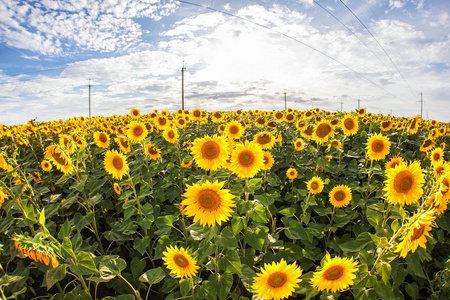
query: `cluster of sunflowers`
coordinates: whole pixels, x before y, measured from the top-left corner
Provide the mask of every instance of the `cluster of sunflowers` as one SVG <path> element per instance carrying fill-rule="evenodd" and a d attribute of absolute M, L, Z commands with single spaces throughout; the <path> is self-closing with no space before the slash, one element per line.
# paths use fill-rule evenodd
<path fill-rule="evenodd" d="M 424 120 L 419 117 L 403 118 L 370 114 L 364 109 L 348 113 L 312 110 L 208 112 L 201 110 L 156 111 L 145 115 L 135 108 L 126 116 L 79 118 L 13 126 L 0 125 L 0 138 L 4 143 L 0 155 L 0 206 L 6 205 L 1 221 L 17 212 L 26 222 L 12 231 L 10 239 L 21 256 L 54 268 L 72 265 L 61 250 L 63 245 L 52 235 L 63 227 L 69 237 L 70 233 L 62 222 L 80 209 L 93 216 L 87 225 L 97 243 L 94 248 L 101 257 L 114 253 L 104 249 L 106 236 L 99 229 L 111 230 L 114 226 L 106 212 L 123 215 L 120 219 L 127 220 L 136 215 L 141 230 L 133 229 L 130 239 L 148 240 L 148 245 L 140 253 L 148 253 L 154 271 L 160 265 L 165 265 L 172 278 L 180 278 L 180 297 L 191 291 L 193 298 L 243 298 L 252 294 L 259 299 L 284 299 L 294 295 L 306 294 L 309 299 L 320 293 L 350 293 L 359 298 L 377 297 L 392 278 L 390 263 L 427 248 L 427 240 L 439 219 L 446 220 L 447 203 L 450 196 L 450 165 L 445 159 L 446 142 L 450 133 L 450 124 Z M 253 264 L 246 268 L 248 280 L 230 277 L 226 293 L 212 295 L 208 285 L 231 273 L 240 276 L 245 261 L 238 256 L 254 255 Z M 48 229 L 44 221 L 31 218 L 30 210 L 45 217 L 44 209 L 58 198 L 61 217 Z M 85 186 L 91 175 L 100 186 L 91 188 L 97 194 L 87 195 Z M 229 238 L 237 247 L 220 242 L 228 228 L 235 236 Z M 123 276 L 119 276 L 133 291 L 135 297 L 140 299 L 139 289 Z M 363 255 L 347 250 L 344 245 L 359 245 Z M 265 231 L 261 243 L 251 235 Z M 89 291 L 80 273 L 76 279 Z M 163 206 L 177 207 L 177 212 L 169 209 L 165 215 Z M 159 218 L 164 219 L 163 225 L 150 225 Z M 22 234 L 28 228 L 34 239 Z M 438 234 L 445 242 L 449 232 Z M 358 178 L 348 178 L 354 169 Z M 152 250 L 150 240 L 160 246 Z M 35 230 L 36 225 L 43 234 L 43 239 Z M 190 280 L 190 286 L 183 288 L 185 280 Z M 73 212 L 69 209 L 74 203 L 78 204 Z M 228 259 L 228 263 L 220 263 L 223 257 Z M 171 185 L 173 192 L 163 190 Z M 214 238 L 204 239 L 209 233 Z M 151 293 L 151 282 L 146 295 Z M 157 177 L 149 172 L 159 172 Z"/>

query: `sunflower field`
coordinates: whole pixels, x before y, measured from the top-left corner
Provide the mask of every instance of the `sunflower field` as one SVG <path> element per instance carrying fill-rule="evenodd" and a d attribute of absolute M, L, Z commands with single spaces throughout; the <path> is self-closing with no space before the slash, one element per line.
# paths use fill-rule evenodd
<path fill-rule="evenodd" d="M 0 127 L 0 299 L 242 299 L 450 299 L 450 214 L 446 212 L 450 193 L 450 165 L 447 161 L 450 132 L 450 124 L 416 118 L 404 118 L 373 114 L 363 109 L 351 112 L 328 112 L 316 108 L 312 110 L 207 112 L 199 109 L 170 112 L 157 110 L 145 115 L 135 108 L 126 116 L 79 118 L 46 122 L 31 121 L 26 124 Z"/>

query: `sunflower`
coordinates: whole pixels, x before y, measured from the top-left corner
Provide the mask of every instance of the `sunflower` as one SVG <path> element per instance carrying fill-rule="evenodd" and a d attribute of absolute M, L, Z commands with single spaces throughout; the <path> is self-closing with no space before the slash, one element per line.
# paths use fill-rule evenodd
<path fill-rule="evenodd" d="M 284 299 L 289 297 L 294 293 L 295 289 L 299 287 L 298 283 L 302 281 L 300 278 L 302 274 L 302 270 L 295 262 L 292 264 L 287 264 L 285 260 L 281 259 L 280 263 L 273 262 L 270 264 L 265 263 L 260 273 L 256 274 L 252 288 L 257 295 L 257 299 Z"/>
<path fill-rule="evenodd" d="M 409 252 L 413 253 L 417 250 L 418 246 L 426 249 L 426 245 L 425 245 L 427 241 L 426 237 L 430 235 L 429 233 L 431 230 L 431 226 L 433 222 L 436 218 L 434 208 L 423 213 L 416 213 L 410 220 L 408 224 L 406 229 L 403 234 L 403 240 L 397 246 L 395 252 L 400 252 L 400 257 L 406 257 Z"/>
<path fill-rule="evenodd" d="M 273 114 L 275 120 L 280 123 L 281 122 L 284 120 L 284 113 L 280 111 L 274 112 L 274 116 Z"/>
<path fill-rule="evenodd" d="M 271 153 L 266 151 L 263 152 L 263 157 L 264 161 L 262 169 L 266 171 L 267 170 L 271 169 L 274 163 L 274 159 Z"/>
<path fill-rule="evenodd" d="M 384 191 L 386 191 L 386 202 L 394 204 L 409 205 L 416 202 L 421 197 L 423 193 L 422 187 L 425 181 L 423 172 L 419 161 L 415 161 L 408 166 L 405 162 L 403 162 L 393 168 L 386 170 L 386 177 Z"/>
<path fill-rule="evenodd" d="M 229 144 L 224 136 L 219 136 L 215 135 L 211 137 L 207 135 L 202 138 L 196 138 L 193 143 L 191 150 L 191 152 L 197 165 L 201 168 L 205 170 L 210 170 L 214 171 L 224 166 L 226 160 L 228 159 L 230 148 Z"/>
<path fill-rule="evenodd" d="M 448 173 L 446 172 L 450 171 L 450 165 L 448 162 L 442 161 L 442 162 L 434 164 L 433 166 L 434 172 L 435 177 L 438 178 L 442 175 Z"/>
<path fill-rule="evenodd" d="M 314 132 L 314 125 L 310 124 L 304 127 L 303 128 L 300 133 L 305 139 L 309 140 L 311 139 Z"/>
<path fill-rule="evenodd" d="M 259 144 L 264 150 L 268 150 L 272 149 L 275 143 L 275 139 L 271 132 L 262 132 L 255 135 L 253 141 Z"/>
<path fill-rule="evenodd" d="M 447 209 L 448 203 L 448 199 L 445 198 L 437 195 L 436 193 L 432 193 L 427 200 L 426 203 L 428 205 L 433 209 L 435 210 L 435 214 L 438 215 L 439 215 L 446 211 Z"/>
<path fill-rule="evenodd" d="M 181 166 L 185 169 L 187 169 L 191 168 L 193 161 L 192 159 L 188 161 L 183 161 L 181 162 Z"/>
<path fill-rule="evenodd" d="M 121 180 L 121 179 L 128 171 L 128 164 L 127 164 L 125 156 L 121 154 L 114 150 L 108 150 L 105 155 L 104 162 L 104 167 L 107 173 L 111 175 L 112 175 L 113 178 Z"/>
<path fill-rule="evenodd" d="M 432 139 L 428 138 L 426 139 L 425 139 L 421 145 L 420 150 L 420 151 L 425 152 L 427 152 L 434 147 L 435 143 L 436 142 Z"/>
<path fill-rule="evenodd" d="M 297 170 L 293 168 L 289 168 L 286 172 L 286 176 L 291 180 L 296 179 L 298 175 L 298 171 Z"/>
<path fill-rule="evenodd" d="M 334 293 L 345 289 L 352 285 L 356 276 L 355 274 L 358 269 L 357 264 L 359 263 L 351 258 L 347 258 L 335 257 L 333 258 L 327 257 L 324 262 L 322 267 L 315 271 L 311 280 L 313 287 L 321 291 L 323 290 L 330 291 Z"/>
<path fill-rule="evenodd" d="M 138 143 L 145 139 L 147 137 L 148 133 L 148 132 L 144 123 L 133 121 L 128 125 L 127 130 L 127 136 L 130 141 L 134 143 Z"/>
<path fill-rule="evenodd" d="M 395 167 L 401 163 L 404 162 L 403 158 L 399 156 L 399 154 L 397 154 L 397 156 L 394 157 L 389 161 L 385 164 L 385 169 L 387 170 Z"/>
<path fill-rule="evenodd" d="M 137 118 L 140 116 L 140 112 L 139 109 L 135 108 L 133 108 L 130 110 L 130 114 L 132 118 Z"/>
<path fill-rule="evenodd" d="M 197 274 L 199 268 L 196 264 L 196 262 L 188 252 L 187 250 L 182 247 L 178 248 L 177 246 L 169 246 L 163 253 L 163 259 L 164 263 L 170 271 L 170 273 L 183 278 L 191 278 Z"/>
<path fill-rule="evenodd" d="M 116 194 L 119 195 L 121 194 L 121 189 L 118 183 L 114 183 L 113 187 Z"/>
<path fill-rule="evenodd" d="M 438 184 L 438 191 L 436 197 L 438 198 L 442 198 L 446 200 L 450 198 L 450 173 L 446 173 L 439 177 Z"/>
<path fill-rule="evenodd" d="M 145 155 L 151 156 L 150 157 L 150 159 L 155 160 L 161 158 L 161 153 L 160 149 L 158 149 L 155 145 L 151 144 L 145 144 L 144 147 L 145 151 Z"/>
<path fill-rule="evenodd" d="M 411 122 L 408 126 L 408 129 L 407 130 L 409 134 L 413 134 L 417 133 L 419 127 L 418 124 L 418 120 L 415 118 L 413 118 Z"/>
<path fill-rule="evenodd" d="M 330 191 L 329 196 L 330 201 L 333 206 L 339 208 L 344 207 L 348 205 L 352 199 L 352 195 L 351 190 L 347 185 L 339 185 L 337 186 L 336 186 Z"/>
<path fill-rule="evenodd" d="M 0 187 L 0 208 L 1 208 L 5 200 L 8 199 L 7 193 L 6 195 Z"/>
<path fill-rule="evenodd" d="M 237 121 L 232 121 L 226 124 L 224 132 L 229 138 L 235 139 L 237 139 L 241 138 L 245 131 L 245 130 L 241 123 Z"/>
<path fill-rule="evenodd" d="M 119 145 L 120 152 L 125 154 L 130 152 L 131 151 L 131 147 L 129 143 L 125 137 L 121 136 L 115 138 L 116 143 Z"/>
<path fill-rule="evenodd" d="M 444 152 L 441 147 L 437 147 L 432 150 L 430 154 L 430 159 L 432 163 L 432 165 L 441 164 L 443 163 L 444 159 Z"/>
<path fill-rule="evenodd" d="M 358 116 L 362 116 L 366 115 L 366 109 L 364 108 L 359 108 L 357 112 Z"/>
<path fill-rule="evenodd" d="M 43 171 L 48 172 L 52 169 L 52 166 L 48 160 L 43 160 L 41 163 L 41 167 Z"/>
<path fill-rule="evenodd" d="M 197 108 L 192 111 L 191 115 L 193 119 L 194 120 L 198 121 L 202 120 L 202 113 L 201 109 Z"/>
<path fill-rule="evenodd" d="M 304 149 L 305 147 L 305 143 L 303 139 L 299 138 L 294 142 L 294 146 L 296 151 L 300 151 Z"/>
<path fill-rule="evenodd" d="M 322 121 L 314 127 L 314 131 L 312 136 L 316 143 L 321 144 L 327 142 L 329 138 L 334 136 L 334 127 L 327 121 Z"/>
<path fill-rule="evenodd" d="M 387 132 L 385 131 L 389 131 L 393 126 L 393 122 L 390 120 L 386 120 L 382 122 L 381 123 L 381 130 Z"/>
<path fill-rule="evenodd" d="M 221 122 L 224 118 L 224 114 L 218 111 L 216 111 L 212 113 L 212 121 L 215 122 Z"/>
<path fill-rule="evenodd" d="M 341 144 L 340 140 L 334 139 L 330 141 L 328 145 L 328 149 L 331 149 L 333 147 L 337 149 L 341 149 L 342 147 L 342 142 Z"/>
<path fill-rule="evenodd" d="M 157 117 L 154 120 L 155 126 L 156 124 L 157 129 L 161 130 L 165 130 L 170 124 L 170 123 L 167 117 L 162 115 Z"/>
<path fill-rule="evenodd" d="M 238 177 L 243 178 L 249 178 L 255 176 L 259 170 L 263 168 L 264 162 L 264 158 L 263 151 L 259 144 L 252 142 L 245 141 L 245 144 L 237 144 L 232 154 L 231 159 L 231 169 Z"/>
<path fill-rule="evenodd" d="M 49 145 L 46 150 L 45 159 L 47 159 L 51 161 L 55 166 L 55 167 L 66 175 L 67 175 L 71 174 L 74 170 L 71 159 L 60 147 L 52 145 Z"/>
<path fill-rule="evenodd" d="M 185 206 L 186 217 L 194 217 L 194 222 L 200 221 L 200 226 L 215 226 L 216 222 L 220 226 L 222 222 L 227 222 L 231 215 L 232 209 L 236 204 L 232 200 L 234 197 L 228 189 L 223 189 L 224 182 L 220 182 L 216 181 L 212 183 L 208 181 L 204 183 L 188 185 L 186 191 L 182 196 L 186 198 L 180 204 Z"/>
<path fill-rule="evenodd" d="M 324 183 L 322 179 L 320 177 L 316 176 L 312 177 L 307 183 L 307 188 L 310 193 L 315 194 L 321 193 L 324 187 Z"/>
<path fill-rule="evenodd" d="M 285 121 L 288 123 L 291 123 L 295 122 L 295 118 L 294 114 L 290 113 L 287 113 L 285 117 Z"/>
<path fill-rule="evenodd" d="M 341 123 L 344 134 L 349 136 L 354 135 L 357 133 L 359 128 L 358 119 L 357 117 L 353 117 L 350 115 L 348 115 L 343 118 Z"/>
<path fill-rule="evenodd" d="M 173 144 L 177 141 L 178 137 L 178 132 L 176 128 L 166 128 L 168 129 L 164 130 L 163 135 L 164 139 L 168 142 Z"/>
<path fill-rule="evenodd" d="M 391 143 L 388 138 L 384 136 L 381 134 L 377 133 L 370 137 L 368 139 L 366 148 L 369 159 L 374 160 L 381 160 L 385 158 L 389 152 Z"/>
<path fill-rule="evenodd" d="M 103 132 L 94 132 L 94 141 L 97 146 L 101 148 L 108 148 L 110 144 L 110 139 L 107 133 Z"/>

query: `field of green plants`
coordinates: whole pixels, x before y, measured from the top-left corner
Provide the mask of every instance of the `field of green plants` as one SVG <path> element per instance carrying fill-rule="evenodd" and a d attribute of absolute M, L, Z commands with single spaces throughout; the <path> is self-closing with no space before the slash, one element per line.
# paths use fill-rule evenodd
<path fill-rule="evenodd" d="M 330 112 L 317 109 L 306 110 L 209 112 L 198 109 L 173 113 L 155 110 L 147 115 L 133 108 L 127 116 L 80 118 L 47 122 L 31 121 L 24 125 L 0 126 L 0 293 L 2 299 L 279 299 L 450 299 L 450 215 L 446 210 L 450 194 L 450 165 L 447 161 L 450 131 L 450 124 L 416 118 L 403 118 L 373 114 L 363 109 L 351 112 Z"/>

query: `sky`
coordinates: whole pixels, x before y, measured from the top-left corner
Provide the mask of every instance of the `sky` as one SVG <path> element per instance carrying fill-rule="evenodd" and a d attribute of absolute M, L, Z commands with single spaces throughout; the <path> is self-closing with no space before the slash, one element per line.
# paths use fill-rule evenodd
<path fill-rule="evenodd" d="M 91 85 L 91 116 L 126 115 L 133 108 L 138 108 L 144 115 L 156 109 L 174 111 L 181 108 L 182 67 L 185 66 L 184 77 L 185 109 L 199 108 L 210 111 L 227 111 L 241 109 L 285 110 L 285 101 L 288 108 L 305 110 L 317 107 L 329 111 L 354 111 L 359 105 L 373 113 L 409 117 L 422 113 L 422 118 L 450 122 L 450 0 L 295 0 L 273 1 L 153 0 L 0 0 L 0 124 L 10 125 L 23 124 L 29 120 L 46 121 L 89 115 L 89 81 Z"/>

